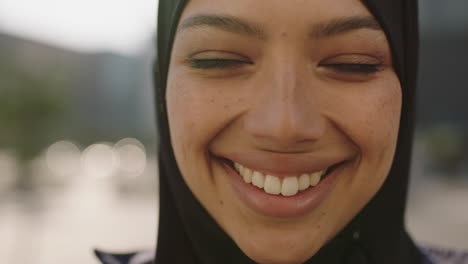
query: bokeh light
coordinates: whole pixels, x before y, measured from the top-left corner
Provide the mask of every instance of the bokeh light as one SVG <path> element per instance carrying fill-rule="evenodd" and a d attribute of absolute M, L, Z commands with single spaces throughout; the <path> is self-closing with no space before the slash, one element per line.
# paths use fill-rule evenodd
<path fill-rule="evenodd" d="M 124 138 L 115 144 L 114 149 L 115 152 L 118 156 L 119 161 L 118 166 L 119 164 L 118 170 L 127 176 L 140 176 L 145 170 L 147 163 L 147 158 L 145 148 L 141 142 L 136 139 L 132 138 Z"/>
<path fill-rule="evenodd" d="M 60 176 L 71 176 L 75 175 L 80 172 L 81 166 L 80 162 L 81 152 L 79 148 L 73 143 L 69 141 L 58 141 L 49 147 L 46 152 L 46 160 L 47 166 L 50 171 Z"/>
<path fill-rule="evenodd" d="M 83 170 L 84 175 L 93 177 L 98 178 L 107 178 L 113 175 L 118 167 L 119 160 L 113 149 L 112 145 L 108 143 L 100 143 L 91 145 L 84 150 L 81 158 L 81 162 Z"/>

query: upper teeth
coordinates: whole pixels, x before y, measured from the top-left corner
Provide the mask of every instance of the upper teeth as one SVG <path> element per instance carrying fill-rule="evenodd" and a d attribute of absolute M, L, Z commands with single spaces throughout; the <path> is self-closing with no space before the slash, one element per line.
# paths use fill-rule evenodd
<path fill-rule="evenodd" d="M 326 172 L 326 169 L 321 171 L 305 174 L 294 176 L 287 177 L 282 180 L 278 177 L 270 175 L 264 174 L 260 172 L 252 170 L 238 163 L 234 163 L 234 166 L 237 171 L 243 178 L 246 183 L 250 183 L 257 187 L 262 189 L 266 192 L 273 195 L 294 196 L 300 191 L 306 190 L 311 186 L 316 186 L 320 181 L 322 177 Z"/>

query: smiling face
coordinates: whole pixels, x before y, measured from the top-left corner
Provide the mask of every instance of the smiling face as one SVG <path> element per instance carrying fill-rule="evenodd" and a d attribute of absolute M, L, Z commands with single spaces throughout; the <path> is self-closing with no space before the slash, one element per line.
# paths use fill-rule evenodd
<path fill-rule="evenodd" d="M 360 0 L 310 1 L 296 0 L 190 0 L 182 15 L 173 46 L 167 86 L 167 102 L 170 130 L 175 156 L 184 179 L 195 196 L 224 230 L 249 257 L 259 263 L 301 263 L 312 256 L 353 218 L 381 187 L 391 166 L 396 145 L 401 107 L 401 86 L 392 65 L 391 52 L 385 34 Z"/>

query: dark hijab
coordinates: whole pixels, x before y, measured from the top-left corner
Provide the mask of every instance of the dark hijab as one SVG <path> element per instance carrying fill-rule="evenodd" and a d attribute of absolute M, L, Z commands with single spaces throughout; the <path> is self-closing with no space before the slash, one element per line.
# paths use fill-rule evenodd
<path fill-rule="evenodd" d="M 394 66 L 401 83 L 403 98 L 403 105 L 396 154 L 390 173 L 385 183 L 376 195 L 366 206 L 337 236 L 322 247 L 319 252 L 306 263 L 323 264 L 347 263 L 358 264 L 372 263 L 379 264 L 413 264 L 424 263 L 422 255 L 407 234 L 404 227 L 404 217 L 413 131 L 413 116 L 418 44 L 417 0 L 365 0 L 365 4 L 384 28 L 393 53 Z M 193 195 L 183 179 L 177 165 L 171 144 L 166 108 L 165 93 L 171 50 L 178 22 L 187 0 L 159 0 L 157 43 L 157 59 L 155 63 L 155 78 L 157 101 L 157 114 L 159 129 L 160 216 L 156 257 L 155 264 L 167 264 L 254 263 L 241 251 L 230 237 L 224 232 Z"/>

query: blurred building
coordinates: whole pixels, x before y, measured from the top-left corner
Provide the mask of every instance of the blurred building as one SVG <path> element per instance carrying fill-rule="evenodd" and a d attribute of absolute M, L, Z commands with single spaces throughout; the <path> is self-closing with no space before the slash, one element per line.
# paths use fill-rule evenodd
<path fill-rule="evenodd" d="M 468 60 L 468 53 L 466 49 L 468 45 L 468 17 L 465 12 L 468 8 L 468 1 L 462 0 L 439 1 L 435 0 L 425 0 L 420 2 L 421 40 L 419 85 L 418 96 L 418 120 L 422 126 L 429 126 L 435 123 L 452 123 L 457 126 L 462 127 L 468 132 L 468 107 L 466 100 L 468 93 L 466 78 L 468 72 L 465 65 Z"/>
<path fill-rule="evenodd" d="M 61 137 L 73 139 L 88 144 L 97 140 L 115 140 L 125 137 L 131 136 L 139 138 L 145 141 L 152 141 L 155 135 L 155 127 L 153 115 L 153 100 L 151 70 L 151 63 L 152 57 L 149 51 L 141 52 L 145 55 L 131 57 L 108 53 L 98 53 L 94 54 L 77 52 L 0 33 L 0 55 L 2 59 L 9 58 L 9 62 L 14 62 L 17 68 L 37 74 L 51 74 L 64 81 L 65 100 L 70 111 L 67 118 L 63 123 Z"/>
<path fill-rule="evenodd" d="M 468 106 L 465 101 L 468 96 L 468 89 L 466 89 L 466 77 L 468 73 L 465 63 L 468 59 L 468 53 L 466 49 L 468 45 L 468 17 L 465 12 L 468 8 L 468 1 L 462 0 L 439 1 L 435 0 L 419 1 L 420 11 L 420 29 L 421 37 L 419 73 L 417 99 L 417 139 L 424 142 L 426 149 L 422 154 L 429 157 L 429 161 L 426 165 L 428 170 L 450 178 L 456 176 L 468 179 L 468 166 L 466 162 L 468 158 Z"/>

